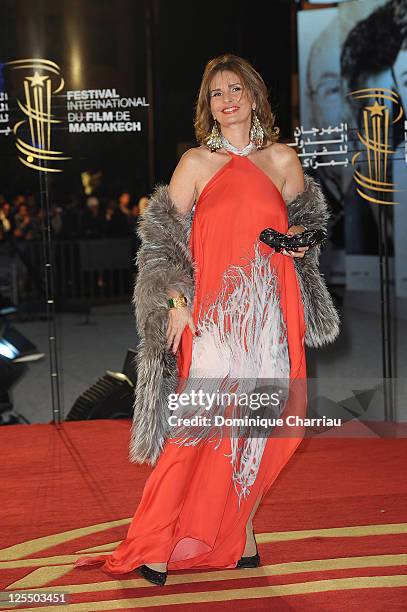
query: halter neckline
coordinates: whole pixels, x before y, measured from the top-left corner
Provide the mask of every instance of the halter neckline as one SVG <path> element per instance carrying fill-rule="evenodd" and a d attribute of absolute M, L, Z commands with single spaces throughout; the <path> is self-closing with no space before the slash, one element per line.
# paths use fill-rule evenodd
<path fill-rule="evenodd" d="M 241 156 L 233 153 L 233 152 L 225 150 L 229 155 L 230 159 L 217 170 L 207 182 L 203 188 L 195 203 L 195 206 L 199 202 L 204 195 L 215 180 L 219 178 L 230 166 L 233 160 L 247 160 L 250 166 L 253 166 L 258 173 L 269 181 L 274 189 L 278 194 L 285 203 L 285 201 L 280 191 L 274 182 L 268 174 L 259 166 L 247 156 Z"/>

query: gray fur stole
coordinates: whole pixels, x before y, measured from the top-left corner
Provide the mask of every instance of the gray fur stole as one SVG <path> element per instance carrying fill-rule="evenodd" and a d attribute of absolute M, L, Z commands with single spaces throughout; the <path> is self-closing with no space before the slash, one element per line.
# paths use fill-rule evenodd
<path fill-rule="evenodd" d="M 194 265 L 188 244 L 193 212 L 185 216 L 178 213 L 170 197 L 167 185 L 158 185 L 154 190 L 138 227 L 138 234 L 142 244 L 137 254 L 138 274 L 134 289 L 133 302 L 137 326 L 140 338 L 136 359 L 137 377 L 129 454 L 130 462 L 155 464 L 161 452 L 169 431 L 168 416 L 168 395 L 175 392 L 178 380 L 176 356 L 166 349 L 167 306 L 168 290 L 171 287 L 187 296 L 189 305 L 194 301 Z M 319 268 L 320 245 L 306 252 L 305 257 L 294 259 L 303 302 L 306 327 L 305 342 L 308 347 L 319 347 L 334 341 L 339 333 L 339 317 Z M 290 226 L 303 225 L 309 229 L 326 228 L 329 215 L 327 204 L 319 184 L 311 177 L 304 174 L 305 188 L 302 193 L 286 201 Z"/>

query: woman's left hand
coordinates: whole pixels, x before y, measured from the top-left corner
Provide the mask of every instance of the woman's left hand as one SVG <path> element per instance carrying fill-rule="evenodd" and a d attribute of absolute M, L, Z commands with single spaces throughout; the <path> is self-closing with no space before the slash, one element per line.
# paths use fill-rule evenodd
<path fill-rule="evenodd" d="M 305 256 L 305 252 L 309 250 L 308 246 L 304 247 L 300 247 L 299 246 L 298 251 L 288 251 L 284 249 L 281 252 L 285 255 L 291 256 L 293 257 L 302 258 Z M 300 225 L 295 225 L 297 226 L 292 226 L 288 229 L 287 234 L 288 236 L 292 236 L 301 233 L 305 231 L 305 227 Z"/>

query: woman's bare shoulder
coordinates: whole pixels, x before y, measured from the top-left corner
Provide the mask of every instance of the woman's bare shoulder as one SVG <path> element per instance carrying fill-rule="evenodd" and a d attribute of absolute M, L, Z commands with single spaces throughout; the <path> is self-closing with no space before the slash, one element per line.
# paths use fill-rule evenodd
<path fill-rule="evenodd" d="M 304 189 L 304 174 L 302 165 L 297 153 L 293 147 L 283 143 L 275 143 L 270 147 L 270 162 L 278 171 L 284 179 L 283 187 L 282 189 L 283 197 L 289 198 L 303 191 Z"/>
<path fill-rule="evenodd" d="M 189 149 L 184 152 L 178 162 L 173 175 L 177 179 L 182 178 L 187 180 L 196 179 L 200 169 L 206 161 L 208 151 L 206 147 L 197 146 Z"/>
<path fill-rule="evenodd" d="M 207 147 L 200 145 L 201 146 L 192 147 L 184 152 L 180 159 L 184 164 L 193 165 L 201 162 L 208 158 L 210 153 Z"/>
<path fill-rule="evenodd" d="M 276 142 L 266 149 L 269 151 L 270 160 L 279 167 L 284 167 L 285 165 L 299 160 L 298 156 L 294 148 L 284 143 Z"/>
<path fill-rule="evenodd" d="M 204 153 L 200 147 L 192 147 L 184 152 L 177 164 L 170 181 L 169 188 L 170 195 L 179 211 L 184 214 L 190 211 L 194 203 L 196 194 L 196 182 L 203 159 Z"/>

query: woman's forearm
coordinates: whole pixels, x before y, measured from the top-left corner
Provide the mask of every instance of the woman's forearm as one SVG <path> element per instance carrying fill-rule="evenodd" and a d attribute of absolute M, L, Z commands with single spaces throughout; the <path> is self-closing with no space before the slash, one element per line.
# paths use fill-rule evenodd
<path fill-rule="evenodd" d="M 177 296 L 181 293 L 180 292 L 176 290 L 171 287 L 170 287 L 167 292 L 168 298 L 172 298 Z"/>

